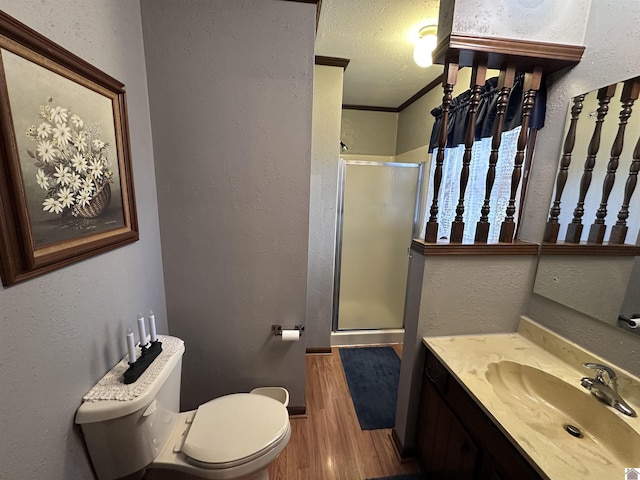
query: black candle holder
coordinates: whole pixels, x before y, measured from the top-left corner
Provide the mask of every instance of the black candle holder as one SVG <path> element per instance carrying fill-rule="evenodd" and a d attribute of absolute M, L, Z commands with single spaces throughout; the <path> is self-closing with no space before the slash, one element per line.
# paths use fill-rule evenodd
<path fill-rule="evenodd" d="M 141 347 L 141 356 L 134 362 L 129 364 L 129 368 L 123 374 L 125 384 L 130 384 L 136 381 L 162 351 L 162 344 L 160 341 L 150 342 L 150 346 Z"/>

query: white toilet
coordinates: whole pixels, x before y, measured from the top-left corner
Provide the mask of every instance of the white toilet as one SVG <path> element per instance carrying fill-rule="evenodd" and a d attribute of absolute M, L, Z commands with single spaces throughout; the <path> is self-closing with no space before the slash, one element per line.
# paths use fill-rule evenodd
<path fill-rule="evenodd" d="M 182 358 L 184 347 L 182 341 L 174 337 L 159 336 L 164 350 L 138 381 L 130 385 L 123 385 L 121 377 L 127 365 L 124 359 L 88 393 L 77 412 L 75 421 L 81 426 L 92 461 L 99 479 L 110 480 L 134 474 L 145 469 L 162 469 L 177 470 L 198 478 L 208 479 L 269 480 L 267 467 L 287 445 L 291 432 L 287 408 L 288 392 L 281 387 L 261 388 L 248 393 L 226 395 L 207 402 L 194 411 L 179 413 L 179 404 Z"/>

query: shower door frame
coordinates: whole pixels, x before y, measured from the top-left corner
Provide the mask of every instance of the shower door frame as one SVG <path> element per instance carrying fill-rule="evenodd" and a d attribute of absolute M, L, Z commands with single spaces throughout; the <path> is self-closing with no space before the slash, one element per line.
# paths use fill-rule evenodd
<path fill-rule="evenodd" d="M 340 291 L 340 283 L 342 256 L 343 224 L 344 218 L 344 196 L 346 184 L 346 165 L 373 166 L 408 168 L 418 168 L 416 195 L 414 206 L 414 210 L 412 234 L 412 238 L 418 238 L 420 231 L 420 220 L 423 213 L 424 205 L 424 189 L 423 178 L 426 162 L 417 163 L 395 162 L 380 162 L 360 160 L 345 160 L 341 156 L 338 171 L 337 213 L 336 218 L 336 235 L 335 252 L 334 275 L 332 321 L 332 332 L 347 331 L 356 331 L 381 330 L 376 328 L 366 329 L 355 329 L 339 330 L 338 326 Z M 407 245 L 407 255 L 409 255 L 410 245 Z M 404 328 L 404 324 L 400 328 Z"/>

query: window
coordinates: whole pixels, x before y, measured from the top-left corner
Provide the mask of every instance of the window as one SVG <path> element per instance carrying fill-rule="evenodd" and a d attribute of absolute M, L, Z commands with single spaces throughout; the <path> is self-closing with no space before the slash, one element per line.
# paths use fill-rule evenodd
<path fill-rule="evenodd" d="M 514 129 L 503 133 L 499 153 L 495 179 L 490 198 L 490 212 L 489 217 L 490 227 L 488 243 L 498 242 L 501 224 L 506 215 L 505 211 L 510 197 L 511 181 L 520 127 Z M 475 142 L 473 146 L 467 187 L 465 192 L 463 220 L 465 224 L 463 242 L 474 243 L 476 224 L 480 217 L 486 189 L 486 177 L 491 149 L 491 138 L 484 138 Z M 439 210 L 437 215 L 439 239 L 450 239 L 451 225 L 455 218 L 460 189 L 460 176 L 465 146 L 459 146 L 445 149 L 442 178 L 438 201 Z M 433 197 L 433 180 L 437 147 L 433 152 L 428 185 L 426 210 L 421 237 L 424 238 L 426 226 Z M 519 190 L 516 196 L 516 211 L 519 211 Z"/>

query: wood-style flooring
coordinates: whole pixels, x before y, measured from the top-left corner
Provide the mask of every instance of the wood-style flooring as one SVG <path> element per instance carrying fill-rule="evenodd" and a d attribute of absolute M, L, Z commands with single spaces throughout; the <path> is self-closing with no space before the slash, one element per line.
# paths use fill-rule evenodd
<path fill-rule="evenodd" d="M 332 348 L 332 354 L 306 354 L 306 415 L 302 417 L 291 417 L 292 434 L 289 443 L 278 459 L 271 464 L 269 471 L 271 480 L 360 480 L 395 475 L 421 472 L 418 462 L 400 463 L 391 439 L 391 429 L 361 431 L 349 391 L 337 348 Z M 402 345 L 393 345 L 400 357 Z"/>

